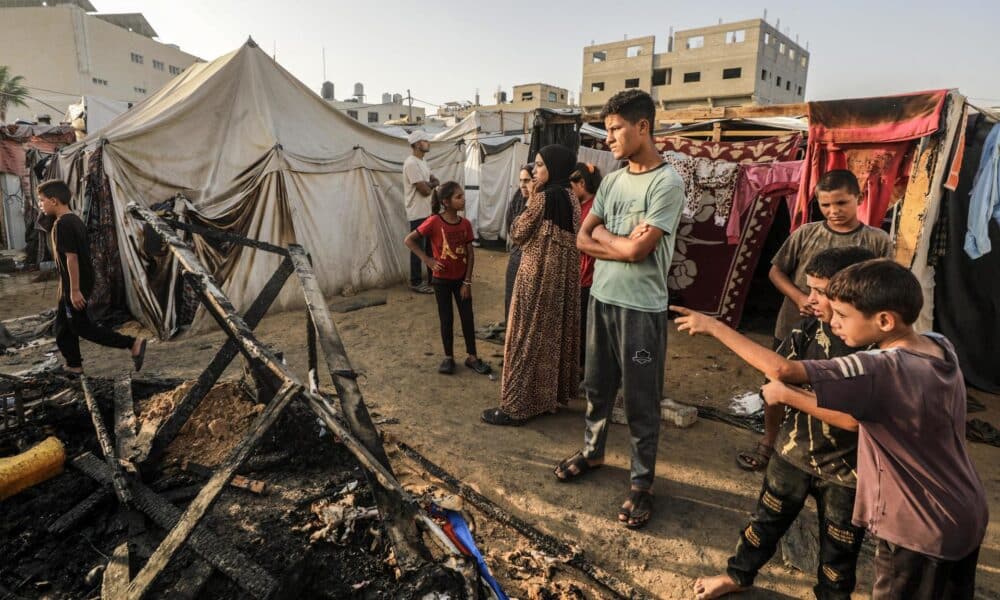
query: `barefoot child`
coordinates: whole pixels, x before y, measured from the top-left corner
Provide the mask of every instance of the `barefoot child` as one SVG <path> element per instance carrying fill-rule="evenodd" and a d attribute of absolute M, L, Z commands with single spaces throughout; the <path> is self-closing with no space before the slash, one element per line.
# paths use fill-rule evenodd
<path fill-rule="evenodd" d="M 434 273 L 431 282 L 437 303 L 445 357 L 438 370 L 441 374 L 451 374 L 455 372 L 452 298 L 457 305 L 468 355 L 464 365 L 481 374 L 490 374 L 491 368 L 477 356 L 471 295 L 472 275 L 474 263 L 473 236 L 471 223 L 457 213 L 465 207 L 464 192 L 460 184 L 451 180 L 436 188 L 432 195 L 432 214 L 405 238 L 405 245 Z M 424 238 L 429 240 L 433 257 L 428 256 L 422 248 Z"/>
<path fill-rule="evenodd" d="M 776 345 L 788 337 L 796 323 L 804 317 L 812 317 L 805 270 L 813 256 L 827 248 L 855 246 L 867 249 L 879 257 L 888 256 L 891 250 L 891 242 L 887 234 L 880 229 L 862 224 L 856 216 L 861 193 L 857 179 L 850 170 L 832 170 L 823 175 L 816 188 L 817 204 L 825 220 L 803 225 L 788 238 L 773 258 L 768 277 L 785 298 L 777 319 L 774 336 Z M 784 413 L 779 409 L 765 407 L 765 434 L 754 449 L 738 453 L 736 458 L 739 468 L 750 471 L 759 471 L 765 468 L 774 448 L 775 438 Z"/>
<path fill-rule="evenodd" d="M 775 374 L 774 381 L 763 388 L 766 403 L 791 407 L 831 424 L 842 423 L 859 426 L 858 482 L 853 521 L 877 539 L 873 600 L 972 599 L 975 595 L 975 577 L 979 551 L 989 519 L 984 488 L 965 447 L 966 389 L 953 344 L 937 333 L 919 334 L 912 327 L 924 303 L 920 284 L 909 270 L 890 260 L 873 260 L 847 268 L 832 279 L 827 289 L 833 310 L 832 329 L 846 344 L 857 347 L 876 344 L 879 350 L 858 353 L 842 359 L 799 361 Z M 788 386 L 811 383 L 812 392 Z"/>
<path fill-rule="evenodd" d="M 848 600 L 856 584 L 855 568 L 864 530 L 851 524 L 855 496 L 858 435 L 856 430 L 827 425 L 797 410 L 780 411 L 786 416 L 776 437 L 778 454 L 769 461 L 760 497 L 750 522 L 741 533 L 734 556 L 730 558 L 726 574 L 696 580 L 695 593 L 698 599 L 716 598 L 725 594 L 750 588 L 758 572 L 772 557 L 780 540 L 801 511 L 807 496 L 812 495 L 817 502 L 820 537 L 820 552 L 815 593 L 818 598 L 841 598 Z M 875 257 L 862 247 L 828 249 L 816 254 L 805 269 L 810 290 L 809 307 L 815 316 L 801 321 L 774 353 L 758 345 L 716 320 L 684 308 L 674 308 L 683 315 L 676 320 L 678 330 L 712 335 L 753 366 L 772 376 L 793 360 L 822 359 L 848 355 L 855 351 L 833 335 L 829 323 L 833 313 L 825 293 L 830 278 L 841 269 Z"/>

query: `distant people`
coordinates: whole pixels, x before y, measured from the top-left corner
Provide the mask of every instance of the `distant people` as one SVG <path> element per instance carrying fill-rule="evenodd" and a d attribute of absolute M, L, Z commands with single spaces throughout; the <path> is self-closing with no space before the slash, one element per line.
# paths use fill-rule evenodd
<path fill-rule="evenodd" d="M 632 89 L 616 93 L 602 109 L 608 144 L 616 160 L 628 159 L 628 166 L 609 174 L 602 182 L 590 212 L 577 237 L 577 248 L 596 259 L 588 316 L 584 387 L 587 403 L 583 450 L 559 463 L 554 474 L 561 481 L 573 480 L 604 464 L 608 425 L 617 394 L 622 389 L 631 442 L 630 493 L 618 512 L 618 520 L 629 529 L 639 529 L 649 522 L 653 509 L 652 495 L 658 442 L 666 356 L 668 295 L 667 279 L 684 200 L 684 185 L 679 175 L 664 162 L 654 145 L 655 104 L 647 92 Z"/>
<path fill-rule="evenodd" d="M 430 136 L 422 130 L 415 130 L 407 137 L 413 153 L 405 159 L 403 167 L 403 186 L 407 217 L 411 232 L 424 222 L 427 217 L 431 216 L 431 196 L 434 188 L 439 185 L 438 179 L 433 175 L 424 157 L 430 150 Z M 410 289 L 419 293 L 431 294 L 435 292 L 429 285 L 433 276 L 429 268 L 427 272 L 427 283 L 423 279 L 421 259 L 414 253 L 410 255 Z M 424 253 L 429 252 L 426 244 L 423 248 Z"/>
<path fill-rule="evenodd" d="M 436 188 L 432 194 L 431 215 L 406 237 L 405 244 L 433 273 L 432 284 L 437 303 L 443 347 L 445 356 L 437 371 L 442 374 L 454 374 L 456 366 L 453 350 L 454 341 L 452 300 L 457 305 L 467 353 L 464 365 L 480 374 L 490 374 L 491 368 L 477 356 L 471 288 L 475 256 L 472 245 L 473 235 L 471 223 L 458 214 L 466 206 L 463 187 L 458 182 L 450 181 Z M 432 256 L 428 256 L 423 249 L 426 241 L 431 246 Z"/>
<path fill-rule="evenodd" d="M 708 599 L 751 588 L 761 568 L 770 561 L 783 537 L 803 509 L 808 496 L 813 496 L 817 508 L 819 545 L 816 597 L 849 600 L 856 585 L 856 566 L 865 531 L 852 523 L 857 483 L 857 430 L 848 422 L 826 424 L 804 412 L 789 407 L 781 425 L 775 456 L 769 461 L 757 505 L 748 524 L 741 528 L 734 555 L 730 557 L 725 574 L 697 579 L 694 586 L 695 598 Z M 819 360 L 848 356 L 871 347 L 851 348 L 835 335 L 830 324 L 833 317 L 832 305 L 826 295 L 831 278 L 847 267 L 874 258 L 872 251 L 857 246 L 825 249 L 811 259 L 807 267 L 810 305 L 815 316 L 802 320 L 774 353 L 712 317 L 680 307 L 671 307 L 683 315 L 675 320 L 679 331 L 713 336 L 763 375 L 773 378 L 793 360 Z"/>
<path fill-rule="evenodd" d="M 584 222 L 592 207 L 595 196 L 602 180 L 602 175 L 600 171 L 595 165 L 587 163 L 577 163 L 576 167 L 570 178 L 571 190 L 580 202 L 581 216 L 581 222 Z M 594 270 L 595 258 L 581 251 L 580 256 L 580 288 L 581 306 L 580 315 L 581 334 L 580 355 L 581 377 L 585 369 L 585 360 L 587 321 L 587 313 Z"/>
<path fill-rule="evenodd" d="M 505 278 L 504 322 L 509 318 L 509 314 L 515 278 L 521 261 L 521 248 L 511 240 L 511 230 L 515 221 L 524 212 L 529 195 L 532 181 L 533 164 L 525 164 L 519 172 L 519 187 L 510 201 L 506 213 L 507 234 L 506 238 L 509 249 L 508 263 Z"/>
<path fill-rule="evenodd" d="M 575 154 L 562 145 L 549 145 L 540 150 L 535 159 L 533 185 L 526 209 L 511 228 L 511 240 L 522 248 L 522 260 L 516 276 L 505 338 L 500 405 L 482 412 L 481 419 L 488 424 L 504 426 L 519 425 L 536 416 L 555 412 L 579 394 L 579 253 L 574 242 L 579 223 L 579 203 L 569 188 L 569 176 L 577 162 Z"/>
<path fill-rule="evenodd" d="M 785 298 L 778 315 L 774 335 L 774 348 L 791 333 L 800 320 L 814 316 L 809 302 L 806 267 L 815 255 L 828 248 L 854 246 L 868 249 L 880 258 L 890 255 L 892 245 L 889 236 L 880 229 L 862 224 L 856 216 L 862 193 L 855 175 L 850 170 L 832 170 L 823 175 L 819 181 L 816 190 L 817 203 L 825 220 L 803 225 L 786 240 L 772 260 L 769 278 Z M 765 433 L 754 449 L 740 452 L 736 456 L 737 466 L 748 471 L 760 471 L 765 469 L 774 449 L 775 440 L 784 415 L 783 408 L 765 406 Z"/>
<path fill-rule="evenodd" d="M 73 378 L 83 373 L 79 337 L 97 344 L 109 347 L 130 350 L 135 372 L 141 370 L 143 364 L 147 340 L 123 335 L 92 322 L 87 313 L 87 304 L 94 287 L 94 272 L 90 254 L 86 227 L 80 218 L 70 209 L 71 193 L 67 185 L 62 180 L 49 180 L 40 184 L 37 189 L 41 209 L 46 216 L 54 220 L 51 230 L 51 251 L 57 266 L 60 280 L 55 326 L 57 346 L 66 362 L 63 372 Z"/>

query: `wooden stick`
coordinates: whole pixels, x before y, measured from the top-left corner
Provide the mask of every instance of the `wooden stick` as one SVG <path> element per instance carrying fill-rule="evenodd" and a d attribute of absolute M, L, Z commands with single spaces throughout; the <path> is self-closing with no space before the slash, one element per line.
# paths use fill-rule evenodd
<path fill-rule="evenodd" d="M 128 543 L 125 542 L 116 547 L 104 572 L 101 591 L 101 600 L 126 600 L 130 574 L 130 564 Z"/>
<path fill-rule="evenodd" d="M 125 374 L 115 379 L 114 386 L 114 401 L 116 449 L 119 457 L 124 460 L 133 461 L 137 452 L 136 443 L 136 431 L 137 419 L 135 413 L 132 392 L 132 382 L 130 374 Z"/>
<path fill-rule="evenodd" d="M 87 408 L 90 413 L 101 449 L 112 475 L 112 484 L 118 500 L 123 504 L 129 504 L 132 500 L 132 496 L 126 482 L 116 453 L 109 436 L 97 403 L 92 393 L 87 376 L 81 376 L 82 387 Z"/>

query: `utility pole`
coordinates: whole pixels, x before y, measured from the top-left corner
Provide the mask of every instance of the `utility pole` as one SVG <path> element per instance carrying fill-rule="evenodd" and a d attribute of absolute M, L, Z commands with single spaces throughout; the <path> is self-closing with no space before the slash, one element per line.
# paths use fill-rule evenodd
<path fill-rule="evenodd" d="M 407 89 L 407 98 L 409 107 L 408 112 L 408 123 L 413 123 L 413 110 L 412 112 L 413 99 L 409 89 Z"/>

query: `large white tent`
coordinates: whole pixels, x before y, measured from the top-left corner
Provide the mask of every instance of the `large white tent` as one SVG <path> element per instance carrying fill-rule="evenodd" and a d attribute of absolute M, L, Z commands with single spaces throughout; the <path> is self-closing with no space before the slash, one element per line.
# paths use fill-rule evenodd
<path fill-rule="evenodd" d="M 407 229 L 402 193 L 402 162 L 411 150 L 404 140 L 373 130 L 333 108 L 249 41 L 237 50 L 211 62 L 194 65 L 148 99 L 60 154 L 58 170 L 82 199 L 80 158 L 98 147 L 111 192 L 128 307 L 136 317 L 165 336 L 176 332 L 176 294 L 153 291 L 140 248 L 140 224 L 126 214 L 126 205 L 133 201 L 149 206 L 181 194 L 190 201 L 184 205 L 195 219 L 256 239 L 279 245 L 300 243 L 309 251 L 325 294 L 385 285 L 403 279 L 408 254 L 402 242 Z M 196 248 L 238 310 L 246 308 L 278 266 L 279 256 L 240 247 L 223 256 L 200 241 Z M 459 144 L 452 141 L 433 144 L 428 160 L 439 179 L 463 181 L 465 155 Z M 299 291 L 288 285 L 275 305 L 285 309 L 301 304 Z M 177 285 L 177 277 L 168 277 L 170 287 Z"/>

